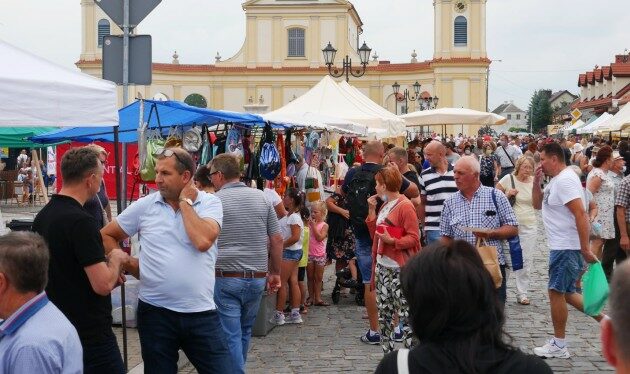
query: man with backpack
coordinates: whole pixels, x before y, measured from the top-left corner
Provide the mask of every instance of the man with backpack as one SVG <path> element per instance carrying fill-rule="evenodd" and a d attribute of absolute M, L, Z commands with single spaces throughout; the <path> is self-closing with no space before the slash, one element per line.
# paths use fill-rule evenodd
<path fill-rule="evenodd" d="M 350 213 L 350 219 L 356 239 L 356 247 L 355 251 L 358 267 L 365 287 L 364 295 L 370 328 L 361 338 L 364 343 L 376 345 L 380 343 L 377 307 L 375 293 L 370 286 L 372 275 L 372 240 L 365 223 L 368 213 L 367 199 L 371 196 L 376 194 L 375 188 L 376 184 L 375 177 L 376 172 L 382 168 L 382 162 L 384 155 L 384 147 L 380 141 L 370 141 L 364 145 L 363 150 L 364 164 L 350 169 L 346 175 L 342 189 L 343 194 L 346 195 L 347 206 Z M 400 191 L 409 198 L 418 197 L 419 193 L 417 186 L 404 177 Z"/>

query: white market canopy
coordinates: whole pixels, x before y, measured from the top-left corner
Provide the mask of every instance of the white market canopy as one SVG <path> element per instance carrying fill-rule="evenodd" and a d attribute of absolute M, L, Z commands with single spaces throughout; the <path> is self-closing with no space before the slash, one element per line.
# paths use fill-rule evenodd
<path fill-rule="evenodd" d="M 407 122 L 407 126 L 434 125 L 500 125 L 507 122 L 506 118 L 494 113 L 483 112 L 465 108 L 441 108 L 429 110 L 418 111 L 398 116 Z"/>
<path fill-rule="evenodd" d="M 366 136 L 368 133 L 368 128 L 365 126 L 358 123 L 335 117 L 332 117 L 314 113 L 306 112 L 299 114 L 263 114 L 261 115 L 265 121 L 269 121 L 275 124 L 294 126 L 323 130 L 327 130 L 335 132 L 352 134 L 362 136 Z"/>
<path fill-rule="evenodd" d="M 599 125 L 597 132 L 614 132 L 624 130 L 625 128 L 630 126 L 630 105 L 626 104 L 615 115 Z"/>
<path fill-rule="evenodd" d="M 0 40 L 0 127 L 40 127 L 44 126 L 65 127 L 88 126 L 101 127 L 118 125 L 117 89 L 114 83 L 100 79 L 56 65 L 39 57 Z"/>
<path fill-rule="evenodd" d="M 565 136 L 567 135 L 575 129 L 577 133 L 577 130 L 585 126 L 586 124 L 585 122 L 580 119 L 573 124 L 563 129 L 563 132 Z"/>
<path fill-rule="evenodd" d="M 610 114 L 606 112 L 605 112 L 585 126 L 577 130 L 578 135 L 579 134 L 591 134 L 597 131 L 600 124 L 604 123 L 604 122 L 613 117 L 614 116 Z"/>
<path fill-rule="evenodd" d="M 367 126 L 370 133 L 372 129 L 378 129 L 374 133 L 382 134 L 385 129 L 385 134 L 378 137 L 389 137 L 405 135 L 405 122 L 392 113 L 384 109 L 363 95 L 362 97 L 352 93 L 348 89 L 344 89 L 333 80 L 330 76 L 326 75 L 321 81 L 308 91 L 288 104 L 265 115 L 272 117 L 276 116 L 281 117 L 286 115 L 299 116 L 309 113 L 338 118 Z"/>

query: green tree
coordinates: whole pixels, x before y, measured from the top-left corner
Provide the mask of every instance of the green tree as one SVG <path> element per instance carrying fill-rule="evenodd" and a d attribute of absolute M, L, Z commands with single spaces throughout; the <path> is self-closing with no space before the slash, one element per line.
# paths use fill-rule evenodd
<path fill-rule="evenodd" d="M 207 108 L 207 101 L 202 95 L 194 93 L 187 96 L 184 101 L 187 105 L 203 108 Z"/>
<path fill-rule="evenodd" d="M 532 96 L 528 110 L 531 116 L 530 120 L 532 123 L 532 131 L 535 133 L 546 130 L 547 126 L 551 124 L 553 111 L 550 104 L 549 99 L 551 96 L 551 90 L 542 89 L 536 91 Z"/>

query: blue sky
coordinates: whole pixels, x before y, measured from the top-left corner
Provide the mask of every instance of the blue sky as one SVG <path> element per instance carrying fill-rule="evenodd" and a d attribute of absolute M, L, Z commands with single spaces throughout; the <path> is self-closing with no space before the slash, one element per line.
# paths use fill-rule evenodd
<path fill-rule="evenodd" d="M 630 48 L 630 12 L 628 0 L 601 0 L 594 2 L 583 0 L 487 0 L 487 43 L 489 58 L 503 62 L 494 62 L 491 67 L 490 88 L 490 104 L 491 110 L 505 100 L 512 100 L 524 110 L 534 90 L 541 88 L 577 92 L 577 74 L 613 61 L 614 55 Z M 181 63 L 213 63 L 217 50 L 224 59 L 233 56 L 240 48 L 244 40 L 245 19 L 240 0 L 164 0 L 140 25 L 139 32 L 152 34 L 154 61 L 170 62 L 173 51 L 177 50 Z M 81 39 L 80 0 L 0 0 L 0 38 L 61 65 L 72 66 L 79 56 Z M 380 59 L 407 63 L 414 48 L 420 60 L 431 59 L 433 51 L 433 0 L 388 0 L 385 13 L 382 0 L 354 0 L 354 5 L 365 24 L 363 38 L 378 54 Z"/>

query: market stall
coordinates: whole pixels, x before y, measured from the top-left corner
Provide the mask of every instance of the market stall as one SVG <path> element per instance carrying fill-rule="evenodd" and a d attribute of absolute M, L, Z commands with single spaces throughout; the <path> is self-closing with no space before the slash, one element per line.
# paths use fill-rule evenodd
<path fill-rule="evenodd" d="M 425 126 L 437 125 L 442 126 L 442 134 L 446 134 L 446 125 L 500 125 L 506 123 L 507 119 L 494 113 L 482 112 L 465 108 L 440 108 L 430 110 L 418 111 L 398 116 L 406 121 L 408 127 Z"/>
<path fill-rule="evenodd" d="M 309 113 L 331 117 L 335 117 L 367 126 L 369 132 L 374 129 L 386 131 L 384 137 L 394 137 L 404 135 L 405 131 L 404 126 L 405 122 L 393 114 L 382 108 L 362 94 L 362 98 L 337 84 L 330 76 L 325 76 L 321 81 L 308 91 L 282 107 L 269 113 L 270 116 L 301 115 Z M 377 136 L 382 137 L 383 131 L 378 131 Z M 366 99 L 372 103 L 368 105 Z"/>

